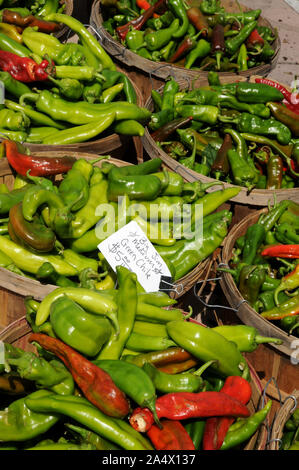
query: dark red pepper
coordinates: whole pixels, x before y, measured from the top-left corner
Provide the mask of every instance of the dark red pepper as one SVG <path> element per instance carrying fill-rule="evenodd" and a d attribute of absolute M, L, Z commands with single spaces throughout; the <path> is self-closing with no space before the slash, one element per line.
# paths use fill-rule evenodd
<path fill-rule="evenodd" d="M 60 340 L 41 333 L 32 333 L 29 338 L 29 342 L 36 342 L 45 349 L 55 354 L 64 363 L 71 373 L 75 381 L 82 392 L 89 401 L 107 415 L 118 418 L 126 417 L 130 410 L 129 403 L 125 394 L 115 384 L 112 380 L 109 374 L 96 365 L 91 362 L 79 353 L 64 343 Z"/>
<path fill-rule="evenodd" d="M 33 59 L 26 57 L 21 57 L 13 53 L 1 50 L 0 51 L 0 69 L 7 72 L 15 79 L 19 81 L 24 82 L 44 81 L 48 79 L 49 75 L 50 69 L 53 70 L 53 66 L 47 60 L 43 60 L 39 65 Z"/>
<path fill-rule="evenodd" d="M 230 167 L 228 159 L 227 154 L 230 149 L 232 149 L 233 144 L 232 143 L 232 139 L 230 135 L 226 134 L 223 141 L 222 145 L 218 151 L 217 154 L 216 158 L 211 168 L 211 173 L 218 179 L 222 176 L 226 176 L 229 172 Z"/>
<path fill-rule="evenodd" d="M 22 28 L 33 27 L 38 28 L 38 31 L 46 33 L 51 33 L 59 31 L 61 29 L 61 25 L 59 23 L 46 21 L 42 19 L 36 17 L 32 15 L 24 16 L 17 12 L 6 9 L 2 13 L 2 22 L 15 25 Z"/>
<path fill-rule="evenodd" d="M 207 391 L 208 392 L 191 393 L 185 392 L 171 393 L 160 396 L 156 401 L 156 410 L 159 419 L 164 418 L 174 420 L 179 420 L 217 416 L 244 417 L 248 417 L 250 413 L 246 406 L 223 392 Z M 142 408 L 138 407 L 133 412 L 130 418 L 130 423 L 133 428 L 140 432 L 147 432 L 154 423 L 154 418 L 152 412 L 147 408 Z"/>
<path fill-rule="evenodd" d="M 153 424 L 147 433 L 147 435 L 151 441 L 153 445 L 156 450 L 195 450 L 195 447 L 189 435 L 183 426 L 179 421 L 165 420 L 161 420 L 162 430 L 157 425 Z"/>
<path fill-rule="evenodd" d="M 153 15 L 160 7 L 164 4 L 165 0 L 159 0 L 154 4 L 141 15 L 139 17 L 132 20 L 127 23 L 116 28 L 116 31 L 118 35 L 121 40 L 125 40 L 125 38 L 127 34 L 131 29 L 140 30 L 143 26 Z"/>
<path fill-rule="evenodd" d="M 246 42 L 246 46 L 249 51 L 255 51 L 258 53 L 260 53 L 261 52 L 264 45 L 264 40 L 260 35 L 257 29 L 254 29 L 248 38 Z"/>
<path fill-rule="evenodd" d="M 203 450 L 219 450 L 221 447 L 230 425 L 234 422 L 234 417 L 213 417 L 206 420 L 203 438 Z M 226 378 L 225 383 L 220 391 L 236 399 L 245 405 L 248 403 L 251 397 L 252 393 L 251 387 L 248 381 L 241 377 L 237 376 L 231 376 Z"/>
<path fill-rule="evenodd" d="M 167 62 L 174 63 L 175 63 L 185 56 L 189 52 L 195 47 L 197 43 L 197 38 L 201 33 L 200 31 L 197 35 L 193 36 L 186 36 L 181 42 L 174 53 Z"/>
<path fill-rule="evenodd" d="M 198 7 L 194 6 L 187 10 L 187 15 L 190 22 L 198 31 L 201 31 L 203 36 L 205 37 L 209 34 L 208 33 L 209 28 L 207 19 L 205 16 Z"/>
<path fill-rule="evenodd" d="M 178 129 L 184 126 L 189 123 L 194 118 L 190 117 L 186 117 L 188 118 L 178 118 L 166 124 L 151 134 L 151 137 L 157 142 L 164 142 Z"/>
<path fill-rule="evenodd" d="M 220 24 L 216 24 L 214 28 L 213 28 L 211 40 L 212 46 L 211 53 L 216 56 L 217 69 L 220 70 L 221 66 L 220 62 L 223 55 L 226 49 L 225 42 L 224 31 L 224 27 Z"/>
<path fill-rule="evenodd" d="M 55 175 L 65 173 L 71 169 L 76 159 L 68 156 L 58 157 L 41 157 L 25 154 L 20 151 L 17 143 L 13 141 L 3 140 L 2 145 L 5 151 L 5 155 L 12 168 L 19 174 L 26 177 L 29 169 L 30 171 L 30 176 L 44 176 Z"/>

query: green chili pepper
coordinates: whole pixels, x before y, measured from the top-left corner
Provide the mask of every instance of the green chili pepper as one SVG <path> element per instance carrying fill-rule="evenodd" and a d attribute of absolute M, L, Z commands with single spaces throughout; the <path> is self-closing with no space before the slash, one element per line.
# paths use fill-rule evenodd
<path fill-rule="evenodd" d="M 161 371 L 156 367 L 152 364 L 148 362 L 143 365 L 143 369 L 146 373 L 151 379 L 156 389 L 161 393 L 171 393 L 188 392 L 193 393 L 198 392 L 204 388 L 204 382 L 201 376 L 205 369 L 211 365 L 211 361 L 210 361 L 195 372 L 187 372 L 179 374 L 168 374 Z"/>
<path fill-rule="evenodd" d="M 182 117 L 187 117 L 192 116 L 194 120 L 206 123 L 206 124 L 215 125 L 217 122 L 219 114 L 219 110 L 216 106 L 206 105 L 180 105 L 176 107 L 176 112 Z"/>
<path fill-rule="evenodd" d="M 81 444 L 89 444 L 94 445 L 97 450 L 118 450 L 121 448 L 101 437 L 95 433 L 85 428 L 81 427 L 68 423 L 66 423 L 67 428 L 74 432 L 76 437 L 79 436 L 79 440 Z"/>
<path fill-rule="evenodd" d="M 23 113 L 23 114 L 29 118 L 31 122 L 38 126 L 46 126 L 52 128 L 61 129 L 65 129 L 65 125 L 55 121 L 48 116 L 42 113 L 35 110 L 28 106 L 22 106 L 10 100 L 6 99 L 4 103 L 6 108 Z"/>
<path fill-rule="evenodd" d="M 5 361 L 17 372 L 19 376 L 27 380 L 34 381 L 37 387 L 46 389 L 62 395 L 71 395 L 74 391 L 74 381 L 70 373 L 66 368 L 61 361 L 54 359 L 48 361 L 42 357 L 36 355 L 30 351 L 24 351 L 9 344 L 5 344 Z"/>
<path fill-rule="evenodd" d="M 244 26 L 240 31 L 238 35 L 232 37 L 226 40 L 225 44 L 226 46 L 226 51 L 232 56 L 237 52 L 240 47 L 246 40 L 250 35 L 257 25 L 257 21 L 252 21 Z"/>
<path fill-rule="evenodd" d="M 83 93 L 84 87 L 84 86 L 78 79 L 72 78 L 63 78 L 60 80 L 52 79 L 54 78 L 50 77 L 49 78 L 54 85 L 58 87 L 59 91 L 60 94 L 64 97 L 72 101 L 78 101 L 81 97 Z"/>
<path fill-rule="evenodd" d="M 31 53 L 31 51 L 26 47 L 22 44 L 19 43 L 5 34 L 4 33 L 0 33 L 0 46 L 1 50 L 5 51 L 10 52 L 19 56 L 20 57 L 30 57 Z"/>
<path fill-rule="evenodd" d="M 160 49 L 164 46 L 169 43 L 174 34 L 178 29 L 179 25 L 179 20 L 175 19 L 169 27 L 167 28 L 162 29 L 158 31 L 151 32 L 145 35 L 144 39 L 146 46 L 149 51 L 155 51 Z"/>
<path fill-rule="evenodd" d="M 119 285 L 117 301 L 118 307 L 117 320 L 118 318 L 119 331 L 114 332 L 97 357 L 97 359 L 119 359 L 132 331 L 137 309 L 137 293 L 136 282 L 137 278 L 135 274 L 131 272 L 124 267 L 120 266 L 116 267 L 117 273 L 117 277 Z"/>
<path fill-rule="evenodd" d="M 4 410 L 0 412 L 0 439 L 5 442 L 12 441 L 16 442 L 29 440 L 38 436 L 44 433 L 54 426 L 59 421 L 59 417 L 54 412 L 45 414 L 33 411 L 26 406 L 26 399 L 40 399 L 53 394 L 46 390 L 39 390 L 32 393 L 28 396 L 24 397 L 13 402 Z"/>
<path fill-rule="evenodd" d="M 200 450 L 203 437 L 204 433 L 205 425 L 206 421 L 204 420 L 193 420 L 189 422 L 184 426 L 186 430 L 190 436 L 194 444 L 195 448 L 195 449 Z"/>
<path fill-rule="evenodd" d="M 30 93 L 30 89 L 26 84 L 15 79 L 7 72 L 1 70 L 0 75 L 0 81 L 2 81 L 4 85 L 6 93 L 7 92 L 18 99 L 22 94 L 26 93 Z"/>
<path fill-rule="evenodd" d="M 183 329 L 181 322 L 171 322 L 167 324 L 167 330 L 170 337 L 181 347 L 190 353 L 195 357 L 205 362 L 210 361 L 217 361 L 209 366 L 218 372 L 221 376 L 238 375 L 236 376 L 248 375 L 248 366 L 245 360 L 235 343 L 229 341 L 211 328 L 207 328 L 191 322 L 185 322 Z"/>
<path fill-rule="evenodd" d="M 247 48 L 245 43 L 243 43 L 240 47 L 238 56 L 237 61 L 237 63 L 239 67 L 239 71 L 244 71 L 248 70 L 248 55 Z"/>
<path fill-rule="evenodd" d="M 84 100 L 90 103 L 100 102 L 100 99 L 102 91 L 102 86 L 103 85 L 98 82 L 93 82 L 95 83 L 89 84 L 84 86 L 82 95 Z"/>
<path fill-rule="evenodd" d="M 68 15 L 57 13 L 52 13 L 44 17 L 45 21 L 52 21 L 64 24 L 69 27 L 72 31 L 78 35 L 81 40 L 82 44 L 88 47 L 93 54 L 99 59 L 103 67 L 107 69 L 115 70 L 116 68 L 112 60 L 99 43 L 96 39 L 80 21 Z"/>
<path fill-rule="evenodd" d="M 211 50 L 211 44 L 207 41 L 204 39 L 200 39 L 197 44 L 195 48 L 190 51 L 186 58 L 184 66 L 186 69 L 190 69 L 197 60 L 200 59 L 207 57 Z"/>
<path fill-rule="evenodd" d="M 0 109 L 0 127 L 4 129 L 7 129 L 13 131 L 26 131 L 26 130 L 30 125 L 30 119 L 25 115 L 24 115 L 18 111 L 14 111 L 9 109 Z"/>
<path fill-rule="evenodd" d="M 227 450 L 245 442 L 255 433 L 266 418 L 272 406 L 272 400 L 269 400 L 266 405 L 262 409 L 258 411 L 248 418 L 244 419 L 237 420 L 233 425 L 231 425 L 225 437 L 222 445 L 220 450 Z"/>
<path fill-rule="evenodd" d="M 172 34 L 174 38 L 179 38 L 184 36 L 187 32 L 189 25 L 189 20 L 188 18 L 186 9 L 182 1 L 183 0 L 169 0 L 168 5 L 174 16 L 180 20 L 180 24 L 176 31 Z"/>
<path fill-rule="evenodd" d="M 282 101 L 284 98 L 282 93 L 276 88 L 266 84 L 261 83 L 257 83 L 239 82 L 236 86 L 236 96 L 239 101 L 249 103 L 267 103 L 270 101 Z"/>
<path fill-rule="evenodd" d="M 46 397 L 38 397 L 30 396 L 24 399 L 27 406 L 32 410 L 40 410 L 44 419 L 48 417 L 48 413 L 55 412 L 55 417 L 57 414 L 67 416 L 87 428 L 104 438 L 127 450 L 152 450 L 152 447 L 148 440 L 135 430 L 125 421 L 118 419 L 109 417 L 103 413 L 84 398 L 77 396 L 70 396 L 64 397 L 52 394 Z"/>
<path fill-rule="evenodd" d="M 114 383 L 128 396 L 141 407 L 148 407 L 154 414 L 156 423 L 160 423 L 157 417 L 155 406 L 156 398 L 156 392 L 155 387 L 151 379 L 143 369 L 135 365 L 125 361 L 117 360 L 111 360 L 108 359 L 104 360 L 95 360 L 94 363 L 107 372 L 111 377 Z"/>
<path fill-rule="evenodd" d="M 221 325 L 212 329 L 225 337 L 229 340 L 235 342 L 241 352 L 252 352 L 257 349 L 259 344 L 268 343 L 281 344 L 284 342 L 277 338 L 266 337 L 259 334 L 257 329 L 253 327 L 246 325 Z"/>
<path fill-rule="evenodd" d="M 90 314 L 72 300 L 65 295 L 55 300 L 51 306 L 50 317 L 50 321 L 54 331 L 58 338 L 59 338 L 67 344 L 83 354 L 92 357 L 97 355 L 104 344 L 110 337 L 112 330 L 109 320 L 100 317 L 96 315 Z"/>

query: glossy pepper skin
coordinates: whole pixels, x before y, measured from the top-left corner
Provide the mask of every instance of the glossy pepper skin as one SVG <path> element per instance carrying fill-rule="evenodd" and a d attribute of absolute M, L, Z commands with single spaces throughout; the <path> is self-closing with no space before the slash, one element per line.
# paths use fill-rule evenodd
<path fill-rule="evenodd" d="M 109 416 L 118 417 L 123 417 L 127 415 L 129 411 L 129 404 L 124 394 L 118 388 L 107 373 L 86 359 L 80 354 L 59 340 L 40 333 L 33 333 L 30 337 L 29 341 L 35 341 L 41 346 L 59 357 L 70 371 L 75 381 L 88 400 L 98 408 Z"/>
<path fill-rule="evenodd" d="M 26 221 L 23 215 L 22 201 L 11 208 L 9 212 L 9 222 L 14 233 L 21 244 L 38 252 L 50 252 L 54 248 L 56 239 L 55 233 L 41 221 L 36 216 L 33 222 Z"/>
<path fill-rule="evenodd" d="M 108 177 L 108 199 L 111 201 L 117 202 L 119 196 L 127 195 L 131 199 L 136 199 L 149 200 L 153 199 L 159 195 L 161 188 L 161 183 L 160 179 L 150 174 L 158 170 L 161 165 L 161 161 L 158 157 L 150 161 L 142 163 L 141 165 L 127 166 L 119 168 L 114 166 L 109 172 Z"/>
<path fill-rule="evenodd" d="M 246 325 L 235 325 L 231 326 L 227 325 L 222 325 L 214 328 L 214 331 L 218 332 L 229 340 L 235 342 L 241 352 L 252 352 L 256 350 L 260 344 L 267 343 L 282 344 L 283 341 L 277 338 L 266 337 L 259 334 L 257 329 L 253 327 Z"/>
<path fill-rule="evenodd" d="M 180 322 L 171 322 L 167 324 L 168 335 L 180 346 L 185 349 L 194 356 L 203 361 L 217 360 L 217 363 L 211 365 L 211 368 L 217 370 L 221 375 L 226 376 L 232 375 L 243 376 L 248 374 L 248 365 L 235 344 L 228 341 L 228 340 L 211 329 L 189 322 L 184 324 L 184 330 L 182 334 L 182 326 Z M 202 347 L 202 344 L 209 344 L 208 349 Z"/>
<path fill-rule="evenodd" d="M 111 376 L 114 383 L 130 397 L 135 402 L 140 406 L 149 408 L 155 416 L 156 413 L 155 404 L 157 396 L 155 387 L 151 379 L 144 370 L 134 364 L 120 360 L 107 359 L 105 360 L 95 360 L 94 363 L 103 369 Z M 158 418 L 156 416 L 155 420 L 158 425 L 160 425 Z"/>
<path fill-rule="evenodd" d="M 177 18 L 180 20 L 180 24 L 176 31 L 172 34 L 174 38 L 179 38 L 184 36 L 187 32 L 189 25 L 189 21 L 186 9 L 182 1 L 183 0 L 168 0 L 168 5 L 170 9 L 175 16 Z"/>
<path fill-rule="evenodd" d="M 230 416 L 249 417 L 249 411 L 246 406 L 222 392 L 213 392 L 208 392 L 190 393 L 186 392 L 165 394 L 159 397 L 156 402 L 156 410 L 159 418 L 165 418 L 173 420 L 182 420 L 192 418 L 210 417 L 215 415 L 220 416 Z M 135 408 L 129 420 L 132 427 L 140 432 L 147 432 L 151 427 L 153 423 L 153 415 L 147 408 Z"/>
<path fill-rule="evenodd" d="M 48 416 L 51 411 L 63 416 L 67 416 L 88 429 L 105 438 L 124 449 L 129 450 L 153 450 L 152 446 L 148 440 L 139 433 L 135 432 L 126 421 L 115 418 L 111 418 L 92 405 L 84 398 L 77 396 L 62 397 L 53 394 L 44 398 L 27 396 L 26 403 L 30 410 L 40 410 L 44 416 Z"/>
<path fill-rule="evenodd" d="M 196 47 L 191 50 L 187 56 L 186 59 L 184 66 L 186 69 L 190 69 L 197 60 L 206 58 L 207 57 L 211 50 L 211 46 L 209 42 L 204 39 L 200 39 L 197 44 Z"/>
<path fill-rule="evenodd" d="M 105 318 L 90 314 L 77 304 L 66 296 L 64 296 L 57 299 L 51 306 L 50 321 L 54 331 L 58 338 L 84 355 L 91 357 L 96 356 L 104 344 L 110 337 L 112 330 L 110 322 Z"/>
<path fill-rule="evenodd" d="M 18 442 L 32 439 L 44 433 L 53 427 L 58 422 L 59 418 L 54 412 L 51 414 L 46 414 L 33 411 L 27 407 L 25 402 L 26 398 L 41 398 L 46 397 L 52 394 L 52 392 L 45 390 L 38 390 L 24 397 L 14 401 L 4 410 L 0 412 L 0 439 L 5 442 L 12 441 Z"/>
<path fill-rule="evenodd" d="M 195 447 L 189 435 L 183 426 L 180 421 L 169 420 L 163 419 L 161 425 L 161 429 L 154 424 L 151 427 L 147 432 L 147 436 L 150 440 L 154 446 L 156 450 L 195 450 Z"/>
<path fill-rule="evenodd" d="M 71 169 L 75 161 L 75 159 L 71 157 L 42 157 L 27 155 L 19 151 L 17 143 L 11 141 L 5 140 L 1 143 L 5 150 L 6 157 L 9 163 L 18 174 L 26 176 L 29 169 L 32 176 L 46 176 L 64 173 Z"/>
<path fill-rule="evenodd" d="M 293 137 L 299 137 L 299 121 L 298 114 L 297 114 L 289 109 L 284 105 L 280 103 L 270 102 L 269 101 L 268 105 L 270 109 L 273 116 L 279 121 L 288 127 L 292 133 Z"/>
<path fill-rule="evenodd" d="M 222 445 L 220 450 L 226 450 L 231 448 L 248 440 L 256 431 L 266 418 L 272 406 L 272 402 L 270 399 L 263 408 L 255 413 L 251 416 L 245 419 L 235 423 L 231 427 L 227 433 L 225 437 Z"/>
<path fill-rule="evenodd" d="M 299 296 L 297 295 L 295 296 L 290 298 L 284 302 L 280 303 L 279 306 L 276 306 L 270 310 L 262 312 L 261 315 L 264 318 L 271 321 L 280 320 L 284 319 L 286 317 L 293 316 L 297 316 L 299 312 Z"/>

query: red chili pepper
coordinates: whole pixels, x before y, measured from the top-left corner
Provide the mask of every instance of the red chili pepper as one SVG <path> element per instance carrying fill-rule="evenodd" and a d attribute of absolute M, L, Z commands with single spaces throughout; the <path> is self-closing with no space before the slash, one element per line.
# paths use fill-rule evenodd
<path fill-rule="evenodd" d="M 136 30 L 140 30 L 145 23 L 152 17 L 156 10 L 164 4 L 165 0 L 158 0 L 156 3 L 149 8 L 141 15 L 139 17 L 132 20 L 127 23 L 116 28 L 116 31 L 118 35 L 121 40 L 125 40 L 126 35 L 129 31 L 132 28 Z"/>
<path fill-rule="evenodd" d="M 137 6 L 142 10 L 148 10 L 151 6 L 151 4 L 146 1 L 148 0 L 137 0 L 136 3 Z M 155 13 L 154 13 L 153 17 L 156 18 L 157 18 L 161 15 L 159 15 Z"/>
<path fill-rule="evenodd" d="M 283 103 L 289 110 L 290 110 L 296 113 L 297 114 L 299 114 L 299 105 L 297 105 L 290 103 L 285 99 L 284 98 Z"/>
<path fill-rule="evenodd" d="M 5 9 L 2 14 L 2 22 L 5 23 L 12 24 L 18 26 L 22 28 L 33 27 L 38 28 L 38 31 L 46 33 L 50 33 L 55 32 L 61 29 L 61 25 L 59 23 L 46 21 L 42 19 L 36 17 L 32 15 L 29 15 L 24 17 L 18 12 Z"/>
<path fill-rule="evenodd" d="M 54 68 L 47 60 L 43 60 L 39 65 L 33 59 L 26 57 L 21 57 L 13 53 L 1 50 L 0 51 L 0 66 L 1 70 L 8 72 L 15 79 L 19 81 L 24 82 L 44 81 L 48 79 L 49 75 L 50 67 Z"/>
<path fill-rule="evenodd" d="M 264 256 L 275 257 L 286 258 L 295 259 L 299 259 L 299 245 L 275 245 L 267 248 L 262 251 L 261 255 Z"/>
<path fill-rule="evenodd" d="M 158 418 L 165 418 L 173 420 L 181 420 L 193 418 L 198 418 L 218 416 L 248 417 L 250 413 L 246 406 L 241 403 L 237 400 L 222 392 L 208 391 L 210 392 L 191 393 L 185 392 L 171 393 L 160 396 L 156 401 L 156 409 Z M 134 410 L 130 418 L 130 423 L 133 428 L 140 432 L 147 432 L 155 421 L 152 412 L 147 408 L 139 408 Z"/>
<path fill-rule="evenodd" d="M 19 174 L 25 176 L 26 176 L 29 169 L 31 176 L 47 176 L 65 173 L 71 169 L 76 159 L 68 156 L 58 157 L 40 157 L 31 155 L 27 155 L 19 151 L 18 145 L 15 141 L 4 140 L 2 144 L 5 150 L 5 155 L 12 168 Z"/>
<path fill-rule="evenodd" d="M 53 353 L 62 360 L 62 361 L 70 371 L 75 381 L 87 399 L 94 405 L 109 416 L 120 418 L 127 416 L 130 410 L 129 403 L 125 395 L 115 384 L 112 380 L 109 374 L 88 360 L 83 356 L 60 340 L 41 333 L 32 333 L 29 338 L 29 342 L 37 342 L 45 349 Z"/>
<path fill-rule="evenodd" d="M 206 420 L 203 438 L 203 450 L 219 450 L 221 447 L 230 425 L 234 422 L 234 418 L 230 417 L 213 417 Z M 252 390 L 248 381 L 241 377 L 237 376 L 231 376 L 226 378 L 225 383 L 220 391 L 236 399 L 245 405 L 249 402 L 252 394 Z"/>
<path fill-rule="evenodd" d="M 257 30 L 258 29 L 254 29 L 248 38 L 246 42 L 246 45 L 249 50 L 254 50 L 261 51 L 264 45 L 264 40 L 260 35 Z"/>
<path fill-rule="evenodd" d="M 207 36 L 209 28 L 208 22 L 206 17 L 205 16 L 198 7 L 195 6 L 191 6 L 187 11 L 187 15 L 190 22 L 198 31 L 201 31 L 203 36 Z"/>
<path fill-rule="evenodd" d="M 269 79 L 263 78 L 256 78 L 255 81 L 257 83 L 263 83 L 276 88 L 283 94 L 286 100 L 290 103 L 294 105 L 299 105 L 299 94 L 293 93 L 288 90 L 282 85 L 279 83 Z"/>
<path fill-rule="evenodd" d="M 161 420 L 162 430 L 157 425 L 153 424 L 147 433 L 147 435 L 151 441 L 154 446 L 155 450 L 195 450 L 195 447 L 189 435 L 183 426 L 179 421 L 165 420 Z"/>

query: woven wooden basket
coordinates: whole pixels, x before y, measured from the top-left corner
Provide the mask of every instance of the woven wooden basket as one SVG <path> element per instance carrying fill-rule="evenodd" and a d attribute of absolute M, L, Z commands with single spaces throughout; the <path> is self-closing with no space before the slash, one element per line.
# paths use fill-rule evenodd
<path fill-rule="evenodd" d="M 0 304 L 3 306 L 0 314 L 0 330 L 17 318 L 21 317 L 24 313 L 23 308 L 23 296 L 31 296 L 39 300 L 57 287 L 54 285 L 46 284 L 42 284 L 38 281 L 23 277 L 0 267 Z M 169 293 L 171 297 L 177 299 L 184 295 L 187 291 L 193 287 L 199 279 L 204 279 L 208 274 L 211 264 L 211 258 L 207 258 L 186 275 L 174 283 Z M 0 182 L 6 184 L 9 189 L 13 189 L 14 177 L 12 170 L 5 158 L 0 161 Z M 94 160 L 94 155 L 90 153 L 74 152 L 67 152 L 68 156 L 90 160 Z M 113 163 L 118 166 L 124 166 L 130 164 L 124 161 L 111 158 L 109 162 Z M 33 154 L 42 156 L 53 156 L 53 152 L 45 152 L 33 152 Z M 62 152 L 55 152 L 55 156 L 63 156 L 67 154 Z M 105 160 L 95 163 L 100 167 Z"/>
<path fill-rule="evenodd" d="M 126 65 L 147 73 L 155 77 L 165 79 L 172 75 L 176 80 L 185 79 L 186 75 L 192 79 L 199 77 L 206 77 L 208 72 L 202 71 L 188 70 L 184 68 L 164 62 L 155 62 L 141 57 L 125 47 L 111 36 L 102 25 L 103 21 L 100 4 L 100 0 L 95 0 L 92 6 L 90 21 L 91 26 L 95 28 L 98 34 L 99 40 L 105 49 L 116 59 Z M 257 74 L 265 76 L 274 68 L 277 62 L 280 49 L 280 39 L 278 37 L 273 45 L 275 53 L 270 63 L 261 65 L 253 68 L 247 71 L 241 72 L 237 75 L 248 77 L 253 74 Z M 238 7 L 235 1 L 231 0 L 222 0 L 221 4 L 227 11 L 232 12 L 239 11 Z M 258 21 L 259 25 L 269 27 L 274 30 L 269 21 L 262 17 Z M 221 72 L 220 75 L 226 78 L 238 76 L 229 72 Z M 242 11 L 249 11 L 247 7 L 241 5 Z"/>
<path fill-rule="evenodd" d="M 63 13 L 67 15 L 72 16 L 73 10 L 73 0 L 60 0 L 60 4 L 65 4 L 65 8 Z M 59 31 L 55 33 L 55 35 L 57 38 L 61 38 L 62 37 L 67 33 L 68 29 L 68 28 L 65 24 Z"/>
<path fill-rule="evenodd" d="M 239 204 L 244 204 L 247 206 L 267 206 L 269 202 L 273 204 L 275 200 L 278 202 L 284 199 L 291 199 L 295 201 L 299 201 L 299 188 L 274 190 L 269 190 L 255 189 L 248 194 L 248 190 L 244 187 L 241 187 L 241 191 L 239 193 L 232 201 Z M 185 167 L 167 154 L 159 147 L 151 136 L 147 127 L 145 133 L 142 139 L 145 151 L 152 158 L 159 157 L 170 168 L 184 177 L 187 181 L 191 182 L 199 180 L 205 183 L 216 181 L 215 179 L 198 173 Z M 199 79 L 192 84 L 188 78 L 183 79 L 178 82 L 180 86 L 180 90 L 191 89 L 192 85 L 194 89 L 208 84 L 207 80 Z M 243 77 L 235 78 L 229 77 L 228 79 L 222 80 L 222 83 L 233 83 L 237 81 L 246 81 L 247 79 Z M 152 98 L 148 98 L 145 107 L 152 111 L 154 110 Z M 248 80 L 253 83 L 258 76 L 254 75 Z M 225 188 L 231 187 L 235 187 L 235 185 L 224 183 L 223 184 Z M 217 187 L 213 187 L 207 191 L 213 191 L 217 190 Z M 161 87 L 158 92 L 162 93 L 164 87 Z"/>
<path fill-rule="evenodd" d="M 299 343 L 299 339 L 292 335 L 289 335 L 276 325 L 275 323 L 265 319 L 252 308 L 248 303 L 244 301 L 243 297 L 239 291 L 231 274 L 227 273 L 222 273 L 220 283 L 224 294 L 228 302 L 234 310 L 236 308 L 236 314 L 243 323 L 256 327 L 260 333 L 265 336 L 280 338 L 284 344 L 272 346 L 290 357 L 294 354 L 294 345 Z M 235 243 L 238 238 L 246 233 L 248 227 L 257 222 L 261 214 L 269 212 L 267 208 L 261 210 L 251 214 L 233 227 L 224 242 L 222 253 L 222 263 L 225 265 L 229 265 Z"/>
<path fill-rule="evenodd" d="M 36 350 L 34 346 L 27 341 L 32 331 L 24 315 L 22 317 L 16 320 L 0 332 L 0 341 L 6 342 L 25 350 L 36 352 Z M 257 411 L 262 404 L 263 399 L 265 404 L 268 399 L 263 396 L 263 387 L 258 376 L 249 360 L 248 362 L 251 375 L 252 396 L 248 406 L 249 409 L 252 414 Z M 267 418 L 257 432 L 252 437 L 243 450 L 265 450 L 267 445 L 270 425 L 269 421 Z"/>
<path fill-rule="evenodd" d="M 284 401 L 272 423 L 271 434 L 268 446 L 268 450 L 280 450 L 280 445 L 283 434 L 283 429 L 286 423 L 291 416 L 293 412 L 299 404 L 299 390 L 295 389 Z"/>

